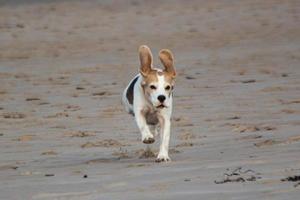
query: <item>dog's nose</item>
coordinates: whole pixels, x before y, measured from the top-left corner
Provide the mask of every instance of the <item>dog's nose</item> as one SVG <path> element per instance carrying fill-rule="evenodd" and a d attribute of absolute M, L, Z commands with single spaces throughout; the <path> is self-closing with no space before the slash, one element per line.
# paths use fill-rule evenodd
<path fill-rule="evenodd" d="M 164 95 L 160 95 L 157 97 L 160 102 L 163 103 L 166 98 Z"/>

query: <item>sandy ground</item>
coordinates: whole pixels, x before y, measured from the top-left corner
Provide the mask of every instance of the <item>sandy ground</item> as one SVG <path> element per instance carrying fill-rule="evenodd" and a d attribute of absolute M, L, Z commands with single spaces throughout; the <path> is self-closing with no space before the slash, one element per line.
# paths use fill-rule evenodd
<path fill-rule="evenodd" d="M 289 176 L 300 175 L 300 2 L 296 0 L 283 1 L 271 0 L 216 1 L 212 0 L 162 1 L 136 1 L 107 0 L 98 1 L 0 1 L 0 199 L 6 200 L 101 199 L 212 199 L 298 199 L 300 194 L 300 187 L 297 182 L 280 181 Z M 143 43 L 151 47 L 155 56 L 155 64 L 160 65 L 157 58 L 158 49 L 169 48 L 174 52 L 178 74 L 175 96 L 171 143 L 171 163 L 155 163 L 154 158 L 142 151 L 146 148 L 140 141 L 140 136 L 132 117 L 124 111 L 120 100 L 122 91 L 128 82 L 136 74 L 139 65 L 137 49 Z M 150 148 L 157 153 L 158 142 Z"/>

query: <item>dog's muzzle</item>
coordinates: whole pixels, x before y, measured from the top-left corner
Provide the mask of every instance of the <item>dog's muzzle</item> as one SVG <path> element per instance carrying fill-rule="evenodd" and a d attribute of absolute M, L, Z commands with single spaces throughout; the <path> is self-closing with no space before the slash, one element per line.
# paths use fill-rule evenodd
<path fill-rule="evenodd" d="M 165 108 L 167 107 L 163 104 L 158 105 L 156 108 L 161 109 Z"/>

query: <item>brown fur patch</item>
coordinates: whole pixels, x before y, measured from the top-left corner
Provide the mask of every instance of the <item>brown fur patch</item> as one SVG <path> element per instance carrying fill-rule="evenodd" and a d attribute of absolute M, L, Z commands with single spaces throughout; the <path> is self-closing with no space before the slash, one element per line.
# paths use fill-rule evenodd
<path fill-rule="evenodd" d="M 140 73 L 144 76 L 148 75 L 151 71 L 153 69 L 151 69 L 153 57 L 151 51 L 149 47 L 145 45 L 141 45 L 139 49 L 139 54 L 141 66 L 140 71 Z"/>
<path fill-rule="evenodd" d="M 172 75 L 165 71 L 159 71 L 155 69 L 151 69 L 151 70 L 148 75 L 143 77 L 143 82 L 146 84 L 144 85 L 148 85 L 152 83 L 158 82 L 158 76 L 164 76 L 166 82 L 170 84 L 171 85 L 175 84 L 174 83 L 174 77 Z"/>
<path fill-rule="evenodd" d="M 160 71 L 159 71 L 156 73 L 160 76 L 164 75 L 164 73 Z"/>
<path fill-rule="evenodd" d="M 159 53 L 159 57 L 165 68 L 165 70 L 163 71 L 167 72 L 168 75 L 173 77 L 174 79 L 176 75 L 176 71 L 174 67 L 174 57 L 171 51 L 167 49 L 162 49 Z"/>
<path fill-rule="evenodd" d="M 146 75 L 148 76 L 143 76 L 143 82 L 147 85 L 149 85 L 151 83 L 158 82 L 157 74 L 157 70 L 151 69 L 151 71 Z"/>
<path fill-rule="evenodd" d="M 164 77 L 166 82 L 167 82 L 171 85 L 173 86 L 174 84 L 175 79 L 173 75 L 169 73 L 164 73 Z"/>
<path fill-rule="evenodd" d="M 146 123 L 149 125 L 156 125 L 159 121 L 158 119 L 157 112 L 148 107 L 146 108 L 141 111 L 142 115 L 144 115 L 146 119 Z"/>

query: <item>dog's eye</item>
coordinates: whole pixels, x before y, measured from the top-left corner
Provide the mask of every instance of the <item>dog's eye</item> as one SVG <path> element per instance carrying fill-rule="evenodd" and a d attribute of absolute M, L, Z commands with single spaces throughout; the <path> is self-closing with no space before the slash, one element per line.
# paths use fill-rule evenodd
<path fill-rule="evenodd" d="M 152 85 L 150 85 L 150 88 L 153 90 L 157 89 L 156 88 L 156 86 Z"/>
<path fill-rule="evenodd" d="M 170 90 L 171 88 L 169 85 L 165 87 L 165 90 Z"/>

